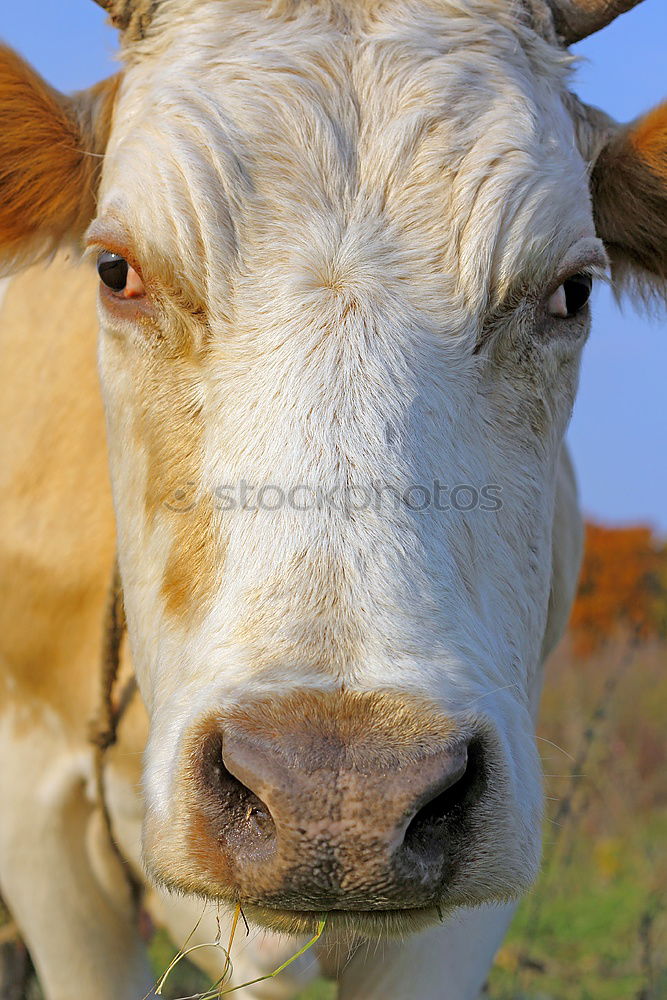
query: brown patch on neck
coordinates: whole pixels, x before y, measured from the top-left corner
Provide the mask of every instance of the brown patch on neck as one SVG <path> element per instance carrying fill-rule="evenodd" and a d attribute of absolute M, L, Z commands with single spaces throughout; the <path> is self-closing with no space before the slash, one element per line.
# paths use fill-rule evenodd
<path fill-rule="evenodd" d="M 48 252 L 65 237 L 78 238 L 93 215 L 101 161 L 110 128 L 113 105 L 119 78 L 115 77 L 72 99 L 66 98 L 51 87 L 8 47 L 0 46 L 0 211 L 0 252 L 10 259 L 38 241 L 41 253 Z"/>
<path fill-rule="evenodd" d="M 70 740 L 85 739 L 88 720 L 96 709 L 99 685 L 102 624 L 115 548 L 115 530 L 108 475 L 103 412 L 96 365 L 95 301 L 98 277 L 88 264 L 78 265 L 60 253 L 49 268 L 33 267 L 12 280 L 1 310 L 2 356 L 0 403 L 0 466 L 3 472 L 0 501 L 0 712 L 11 710 L 16 721 L 27 730 L 59 716 Z"/>

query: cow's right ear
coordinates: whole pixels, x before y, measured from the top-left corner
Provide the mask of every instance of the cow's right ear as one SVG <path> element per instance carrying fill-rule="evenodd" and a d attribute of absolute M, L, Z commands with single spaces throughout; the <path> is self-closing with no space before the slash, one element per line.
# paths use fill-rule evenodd
<path fill-rule="evenodd" d="M 53 89 L 15 53 L 6 46 L 0 46 L 0 273 L 6 273 L 32 263 L 52 251 L 63 241 L 79 239 L 93 217 L 101 164 L 109 133 L 119 77 L 114 77 L 72 97 L 65 97 Z"/>
<path fill-rule="evenodd" d="M 609 132 L 594 165 L 591 180 L 591 188 L 597 231 L 605 243 L 611 260 L 614 287 L 617 294 L 627 288 L 645 298 L 667 298 L 667 102 L 629 125 L 619 127 L 610 123 Z"/>

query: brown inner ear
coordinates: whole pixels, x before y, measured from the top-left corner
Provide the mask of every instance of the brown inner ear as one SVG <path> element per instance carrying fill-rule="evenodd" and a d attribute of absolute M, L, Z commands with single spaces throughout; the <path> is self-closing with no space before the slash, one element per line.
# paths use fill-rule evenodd
<path fill-rule="evenodd" d="M 0 46 L 0 254 L 2 258 L 35 257 L 51 249 L 65 238 L 77 238 L 85 228 L 94 213 L 95 195 L 101 160 L 96 154 L 104 152 L 118 79 L 114 78 L 75 98 L 66 98 L 51 87 L 8 47 Z"/>
<path fill-rule="evenodd" d="M 591 188 L 598 233 L 607 245 L 613 265 L 620 270 L 636 269 L 667 280 L 667 104 L 664 104 L 634 124 L 619 131 L 602 150 L 592 171 Z"/>

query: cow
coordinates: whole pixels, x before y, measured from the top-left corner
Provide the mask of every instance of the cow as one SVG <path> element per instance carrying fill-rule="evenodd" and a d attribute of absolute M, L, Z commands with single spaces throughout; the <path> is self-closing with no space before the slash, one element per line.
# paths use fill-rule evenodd
<path fill-rule="evenodd" d="M 0 890 L 33 958 L 47 1000 L 140 1000 L 153 985 L 138 913 L 167 928 L 177 943 L 224 940 L 238 911 L 253 928 L 232 954 L 236 986 L 265 976 L 324 926 L 315 949 L 243 994 L 255 998 L 291 998 L 322 972 L 337 980 L 341 1000 L 475 1000 L 518 901 L 539 869 L 542 795 L 535 731 L 543 662 L 564 630 L 575 587 L 582 535 L 573 474 L 563 443 L 589 325 L 591 284 L 610 273 L 615 290 L 661 295 L 667 275 L 667 105 L 624 127 L 571 93 L 572 45 L 636 4 L 633 0 L 103 0 L 122 38 L 122 67 L 116 76 L 70 98 L 56 92 L 10 49 L 0 50 L 0 255 L 7 275 L 2 306 L 0 845 Z M 139 686 L 116 711 L 117 739 L 103 756 L 99 783 L 90 722 L 100 710 L 105 619 L 117 559 L 128 630 L 114 626 L 118 691 Z M 225 967 L 220 949 L 193 954 L 213 978 Z"/>

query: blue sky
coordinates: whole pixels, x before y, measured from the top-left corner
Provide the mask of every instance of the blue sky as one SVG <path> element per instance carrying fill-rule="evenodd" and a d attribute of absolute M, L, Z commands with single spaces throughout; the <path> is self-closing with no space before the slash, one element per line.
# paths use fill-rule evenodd
<path fill-rule="evenodd" d="M 569 435 L 575 459 L 584 509 L 590 516 L 609 522 L 648 521 L 667 533 L 667 318 L 651 322 L 626 303 L 620 312 L 606 288 L 596 292 L 593 332 L 584 359 L 580 392 Z M 576 47 L 582 59 L 575 88 L 584 99 L 600 106 L 620 120 L 628 120 L 667 97 L 667 4 L 662 0 L 645 0 L 640 6 L 617 20 L 612 26 Z M 114 70 L 115 32 L 106 26 L 103 11 L 90 0 L 69 0 L 65 5 L 51 0 L 23 0 L 0 13 L 0 36 L 27 57 L 49 81 L 64 91 L 87 86 Z"/>

